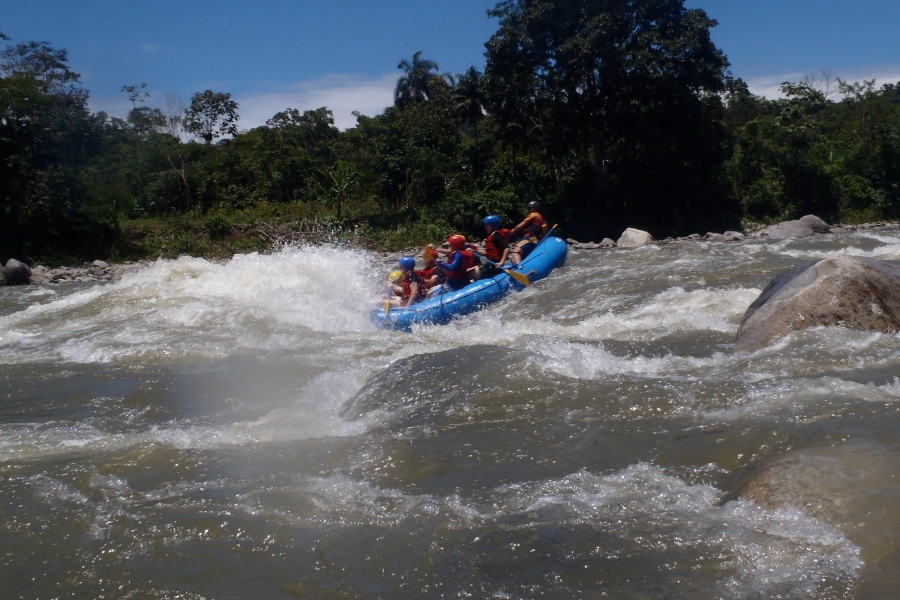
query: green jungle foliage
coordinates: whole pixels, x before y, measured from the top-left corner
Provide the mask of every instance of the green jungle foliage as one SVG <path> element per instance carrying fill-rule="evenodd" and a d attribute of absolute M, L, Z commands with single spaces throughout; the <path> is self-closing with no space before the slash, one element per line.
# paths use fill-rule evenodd
<path fill-rule="evenodd" d="M 150 108 L 145 84 L 122 86 L 133 107 L 126 120 L 90 112 L 78 74 L 69 70 L 67 53 L 44 42 L 10 43 L 0 55 L 0 258 L 57 260 L 185 253 L 208 254 L 263 249 L 273 242 L 322 238 L 323 233 L 376 247 L 404 247 L 437 240 L 451 233 L 478 234 L 483 216 L 497 213 L 510 226 L 522 218 L 526 202 L 538 200 L 569 237 L 615 237 L 628 225 L 648 230 L 657 237 L 740 228 L 741 219 L 768 222 L 814 213 L 832 222 L 900 218 L 900 84 L 847 83 L 832 75 L 783 85 L 784 100 L 759 98 L 728 71 L 728 62 L 708 36 L 715 23 L 701 10 L 686 10 L 682 0 L 505 0 L 491 12 L 499 27 L 486 45 L 486 69 L 439 75 L 438 64 L 419 53 L 400 61 L 394 104 L 376 117 L 357 116 L 357 127 L 339 131 L 328 108 L 303 111 L 288 107 L 254 130 L 239 131 L 239 106 L 227 93 L 204 90 L 185 102 L 168 95 L 162 108 Z"/>

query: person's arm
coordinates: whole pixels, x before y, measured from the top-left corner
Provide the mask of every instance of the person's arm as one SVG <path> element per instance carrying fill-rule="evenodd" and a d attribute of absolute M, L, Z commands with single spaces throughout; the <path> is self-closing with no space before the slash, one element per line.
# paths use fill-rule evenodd
<path fill-rule="evenodd" d="M 512 232 L 518 234 L 527 228 L 527 227 L 534 218 L 531 214 L 526 219 L 514 228 L 513 228 Z"/>
<path fill-rule="evenodd" d="M 463 257 L 460 253 L 456 253 L 453 257 L 452 263 L 437 263 L 442 267 L 449 272 L 454 272 L 459 269 L 462 265 L 464 261 Z"/>
<path fill-rule="evenodd" d="M 409 308 L 413 304 L 417 297 L 419 288 L 419 283 L 415 282 L 410 282 L 410 295 L 405 305 L 406 308 Z"/>
<path fill-rule="evenodd" d="M 508 244 L 503 250 L 500 260 L 496 262 L 498 266 L 501 266 L 507 262 L 511 250 Z"/>

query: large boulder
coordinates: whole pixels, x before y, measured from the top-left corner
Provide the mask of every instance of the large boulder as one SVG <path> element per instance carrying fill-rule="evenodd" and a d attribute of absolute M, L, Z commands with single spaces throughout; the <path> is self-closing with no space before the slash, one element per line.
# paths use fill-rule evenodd
<path fill-rule="evenodd" d="M 627 228 L 622 234 L 616 243 L 617 248 L 636 248 L 648 245 L 654 242 L 654 238 L 648 232 L 631 228 Z"/>
<path fill-rule="evenodd" d="M 747 310 L 738 331 L 735 351 L 755 351 L 793 331 L 815 326 L 842 326 L 860 330 L 893 333 L 900 331 L 900 269 L 873 259 L 843 256 L 834 257 L 800 264 L 774 278 Z"/>
<path fill-rule="evenodd" d="M 890 557 L 896 550 L 894 544 L 900 537 L 900 511 L 895 509 L 900 499 L 900 483 L 895 476 L 900 468 L 900 455 L 886 447 L 871 443 L 795 450 L 751 465 L 742 473 L 730 476 L 724 487 L 732 489 L 725 500 L 742 497 L 771 509 L 790 507 L 797 508 L 831 525 L 859 546 L 866 561 L 878 561 Z"/>
<path fill-rule="evenodd" d="M 28 265 L 10 257 L 4 268 L 4 272 L 5 278 L 8 284 L 13 285 L 27 284 L 31 282 L 32 272 Z"/>
<path fill-rule="evenodd" d="M 808 237 L 815 233 L 811 226 L 798 220 L 792 221 L 785 221 L 769 227 L 760 232 L 760 235 L 772 239 L 784 239 L 800 237 Z"/>
<path fill-rule="evenodd" d="M 820 218 L 814 215 L 807 215 L 798 220 L 812 229 L 814 233 L 821 234 L 825 234 L 831 232 L 831 226 Z"/>
<path fill-rule="evenodd" d="M 51 281 L 52 276 L 50 271 L 45 267 L 41 265 L 36 265 L 32 270 L 31 283 L 39 284 L 48 283 Z"/>

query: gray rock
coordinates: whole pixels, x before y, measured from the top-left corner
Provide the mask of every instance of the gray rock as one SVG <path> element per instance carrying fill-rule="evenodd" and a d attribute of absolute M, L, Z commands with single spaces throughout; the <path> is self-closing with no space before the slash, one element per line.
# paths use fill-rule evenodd
<path fill-rule="evenodd" d="M 724 235 L 722 234 L 711 232 L 707 232 L 704 238 L 708 241 L 717 242 L 723 242 L 727 241 Z"/>
<path fill-rule="evenodd" d="M 93 267 L 100 269 L 107 269 L 111 266 L 106 262 L 101 260 L 96 260 L 90 265 Z"/>
<path fill-rule="evenodd" d="M 616 243 L 618 248 L 639 248 L 650 244 L 655 240 L 648 232 L 631 228 L 627 228 L 623 233 Z"/>
<path fill-rule="evenodd" d="M 835 256 L 819 261 L 812 261 L 800 264 L 774 278 L 747 310 L 738 331 L 735 351 L 755 351 L 792 332 L 814 326 L 842 326 L 858 330 L 894 333 L 900 331 L 900 269 L 873 259 L 843 256 Z"/>
<path fill-rule="evenodd" d="M 820 218 L 814 215 L 807 215 L 798 220 L 802 223 L 810 227 L 814 233 L 821 234 L 829 233 L 832 227 Z"/>
<path fill-rule="evenodd" d="M 597 249 L 601 247 L 600 245 L 592 242 L 587 242 L 589 243 L 579 243 L 578 245 L 574 246 L 579 249 Z"/>
<path fill-rule="evenodd" d="M 746 235 L 740 232 L 732 231 L 727 231 L 722 235 L 725 237 L 725 241 L 730 242 L 744 241 L 746 239 Z"/>
<path fill-rule="evenodd" d="M 609 238 L 602 238 L 604 239 L 600 242 L 600 246 L 606 248 L 611 248 L 616 246 L 616 242 L 613 240 Z"/>
<path fill-rule="evenodd" d="M 580 243 L 579 241 L 574 239 L 575 238 L 567 238 L 566 241 L 568 245 L 577 245 Z"/>
<path fill-rule="evenodd" d="M 695 240 L 701 240 L 702 238 L 703 237 L 696 233 L 692 233 L 694 234 L 690 234 L 686 239 Z"/>
<path fill-rule="evenodd" d="M 9 285 L 17 285 L 30 283 L 32 275 L 32 271 L 28 265 L 10 257 L 4 268 L 4 272 L 6 281 Z"/>
<path fill-rule="evenodd" d="M 119 265 L 110 271 L 109 278 L 113 281 L 117 281 L 121 279 L 126 273 L 134 271 L 141 269 L 143 265 L 136 263 L 128 263 Z"/>
<path fill-rule="evenodd" d="M 832 525 L 860 547 L 862 556 L 867 562 L 880 560 L 895 552 L 894 542 L 900 534 L 900 511 L 895 510 L 900 498 L 900 482 L 896 477 L 900 464 L 900 458 L 896 453 L 874 443 L 797 450 L 752 465 L 742 480 L 737 480 L 734 495 L 743 497 L 771 509 L 794 507 Z"/>
<path fill-rule="evenodd" d="M 51 280 L 51 272 L 45 266 L 38 265 L 33 268 L 32 271 L 31 283 L 49 283 Z"/>
<path fill-rule="evenodd" d="M 799 237 L 807 237 L 814 234 L 813 229 L 808 225 L 798 220 L 793 221 L 787 221 L 770 226 L 762 231 L 765 236 L 771 239 L 785 239 Z"/>

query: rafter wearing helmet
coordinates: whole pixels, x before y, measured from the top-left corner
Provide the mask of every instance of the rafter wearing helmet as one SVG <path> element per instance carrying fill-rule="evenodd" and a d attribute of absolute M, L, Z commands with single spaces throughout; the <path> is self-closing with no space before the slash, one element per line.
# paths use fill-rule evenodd
<path fill-rule="evenodd" d="M 460 289 L 472 281 L 473 277 L 472 270 L 481 263 L 469 248 L 475 248 L 467 243 L 465 237 L 458 235 L 448 237 L 449 252 L 438 249 L 431 249 L 437 252 L 448 252 L 447 262 L 437 263 L 446 271 L 447 277 L 446 285 L 452 290 Z"/>

